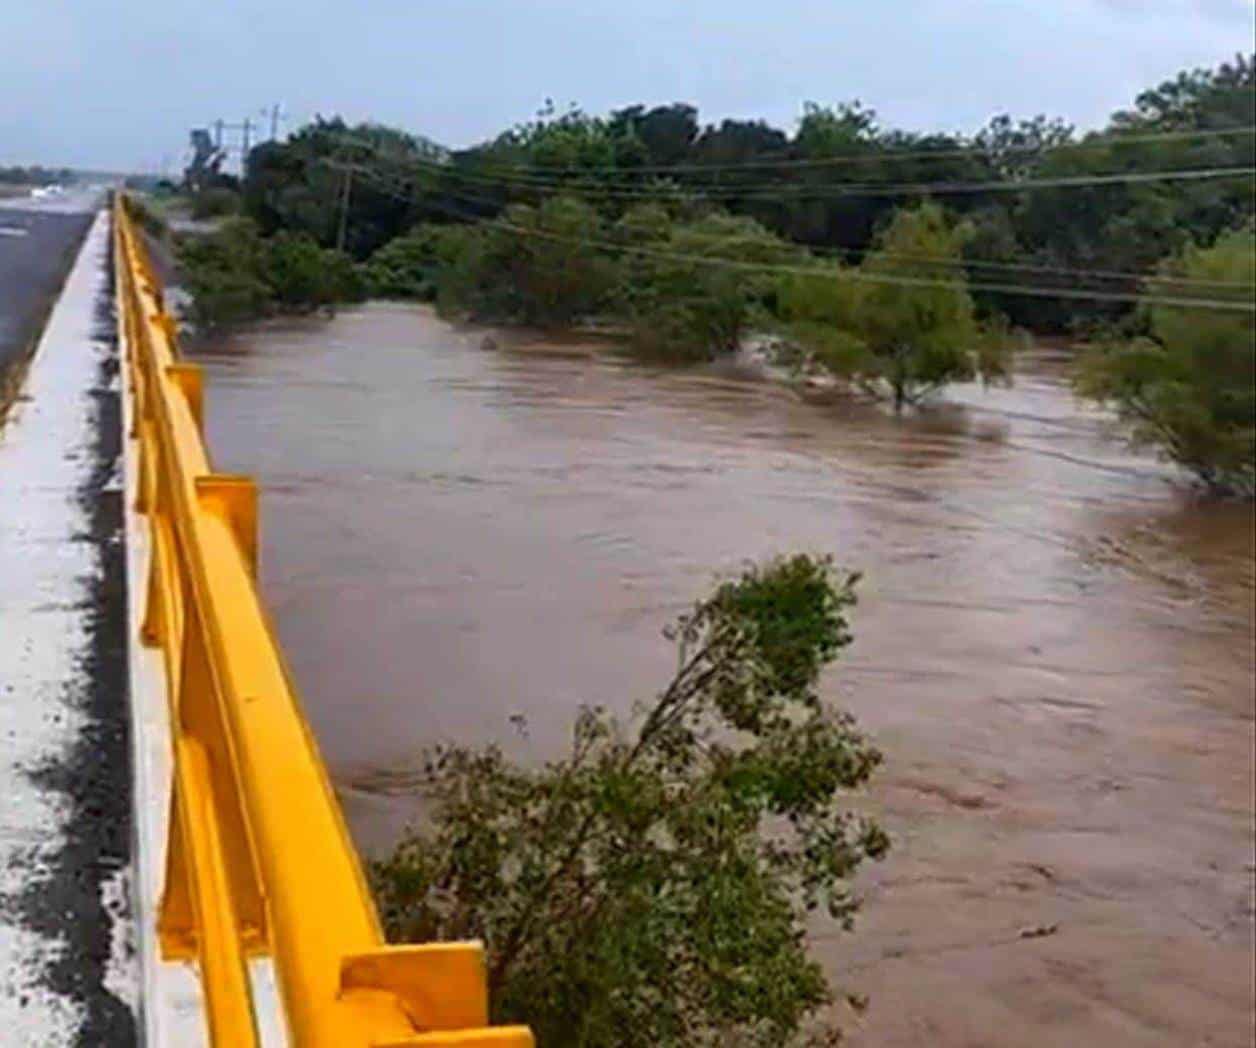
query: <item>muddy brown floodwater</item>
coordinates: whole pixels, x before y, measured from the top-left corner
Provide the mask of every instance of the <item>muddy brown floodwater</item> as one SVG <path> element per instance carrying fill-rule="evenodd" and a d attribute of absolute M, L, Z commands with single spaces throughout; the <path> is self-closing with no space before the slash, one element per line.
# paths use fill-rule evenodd
<path fill-rule="evenodd" d="M 1253 1043 L 1254 811 L 1253 511 L 1250 506 L 1194 505 L 1156 461 L 1127 453 L 1100 416 L 1077 406 L 1066 387 L 1064 354 L 1044 349 L 1025 355 L 1013 390 L 958 389 L 927 415 L 898 422 L 869 407 L 809 402 L 748 364 L 660 371 L 591 346 L 455 330 L 420 308 L 373 305 L 326 322 L 283 323 L 205 347 L 209 436 L 218 469 L 256 473 L 263 486 L 263 587 L 357 838 L 368 849 L 385 846 L 412 811 L 393 787 L 416 750 L 439 739 L 498 740 L 531 760 L 557 753 L 581 702 L 627 708 L 666 679 L 671 659 L 659 628 L 722 573 L 772 553 L 815 549 L 865 572 L 852 649 L 828 680 L 828 694 L 872 732 L 888 757 L 869 799 L 895 840 L 891 858 L 860 875 L 866 906 L 854 935 L 814 934 L 815 950 L 844 988 L 870 996 L 862 1018 L 850 1016 L 856 1045 L 1249 1045 Z M 526 740 L 508 724 L 516 712 L 529 720 Z"/>

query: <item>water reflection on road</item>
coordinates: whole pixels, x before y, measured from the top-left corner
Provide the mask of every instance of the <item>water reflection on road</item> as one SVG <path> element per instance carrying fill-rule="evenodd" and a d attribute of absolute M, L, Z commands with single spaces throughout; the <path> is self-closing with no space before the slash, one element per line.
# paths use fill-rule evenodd
<path fill-rule="evenodd" d="M 588 345 L 500 337 L 501 348 L 483 349 L 483 333 L 451 329 L 425 310 L 373 305 L 330 322 L 289 322 L 205 347 L 209 435 L 219 469 L 256 473 L 263 484 L 263 581 L 279 630 L 359 840 L 381 845 L 408 816 L 407 800 L 381 791 L 419 747 L 441 738 L 502 741 L 529 758 L 554 754 L 581 702 L 627 708 L 665 679 L 671 660 L 659 628 L 720 573 L 777 551 L 821 550 L 865 572 L 852 652 L 829 682 L 829 694 L 873 732 L 889 758 L 869 803 L 883 814 L 897 848 L 861 881 L 869 903 L 856 936 L 834 938 L 817 928 L 816 949 L 845 986 L 872 995 L 857 1044 L 1246 1044 L 1250 1035 L 1253 931 L 1253 515 L 1250 506 L 1195 506 L 1155 461 L 1131 455 L 1066 390 L 1064 357 L 1045 350 L 1028 355 L 1013 390 L 961 389 L 928 415 L 898 422 L 867 406 L 811 402 L 744 365 L 657 371 Z M 516 712 L 528 717 L 529 737 L 520 740 L 507 721 Z"/>

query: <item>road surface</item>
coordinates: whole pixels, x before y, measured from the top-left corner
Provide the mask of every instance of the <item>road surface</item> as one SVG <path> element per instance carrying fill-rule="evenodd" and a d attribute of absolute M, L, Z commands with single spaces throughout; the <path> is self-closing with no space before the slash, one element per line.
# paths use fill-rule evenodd
<path fill-rule="evenodd" d="M 0 405 L 4 403 L 5 376 L 17 362 L 25 358 L 68 269 L 71 260 L 90 223 L 92 212 L 101 198 L 101 191 L 95 187 L 43 198 L 7 198 L 0 202 Z"/>

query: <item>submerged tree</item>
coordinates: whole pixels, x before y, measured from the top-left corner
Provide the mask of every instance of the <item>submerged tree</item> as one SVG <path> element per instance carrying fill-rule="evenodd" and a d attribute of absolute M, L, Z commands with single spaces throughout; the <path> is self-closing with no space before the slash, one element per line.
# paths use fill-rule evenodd
<path fill-rule="evenodd" d="M 775 284 L 771 266 L 794 259 L 799 251 L 752 219 L 714 212 L 692 221 L 680 222 L 662 231 L 644 247 L 625 247 L 626 274 L 633 274 L 631 286 L 621 298 L 626 304 L 636 346 L 649 354 L 681 360 L 705 360 L 737 351 L 756 320 L 765 317 L 764 306 Z"/>
<path fill-rule="evenodd" d="M 778 308 L 789 332 L 808 352 L 811 361 L 835 375 L 851 379 L 868 392 L 891 396 L 896 410 L 921 401 L 951 382 L 1007 377 L 1012 340 L 1004 323 L 981 324 L 967 286 L 962 254 L 967 229 L 952 224 L 939 206 L 928 203 L 898 212 L 859 268 L 817 267 L 815 275 L 797 275 L 783 282 Z"/>
<path fill-rule="evenodd" d="M 1136 443 L 1153 446 L 1197 476 L 1212 492 L 1256 495 L 1256 314 L 1251 309 L 1256 291 L 1256 235 L 1249 229 L 1224 235 L 1210 248 L 1191 247 L 1162 264 L 1156 285 L 1139 307 L 1146 334 L 1132 341 L 1098 345 L 1082 359 L 1078 377 L 1078 391 L 1114 406 Z M 1165 304 L 1164 298 L 1203 298 L 1219 301 L 1218 307 Z"/>
<path fill-rule="evenodd" d="M 507 208 L 500 218 L 462 229 L 444 239 L 441 251 L 450 261 L 437 278 L 439 302 L 448 309 L 488 322 L 518 322 L 550 329 L 562 329 L 595 312 L 611 292 L 616 282 L 616 270 L 606 251 L 604 223 L 596 209 L 577 197 L 561 195 L 548 197 L 537 207 L 518 203 Z"/>
<path fill-rule="evenodd" d="M 707 1045 L 781 1046 L 798 1037 L 809 1016 L 831 998 L 822 970 L 806 953 L 803 919 L 817 909 L 848 930 L 858 905 L 849 880 L 864 858 L 883 856 L 889 841 L 874 820 L 849 810 L 847 792 L 864 784 L 881 759 L 848 715 L 827 708 L 817 690 L 821 672 L 851 640 L 846 619 L 856 578 L 834 574 L 826 559 L 798 556 L 750 569 L 699 603 L 666 634 L 678 649 L 676 674 L 630 729 L 600 709 L 584 709 L 577 721 L 570 755 L 538 768 L 516 766 L 497 749 L 440 748 L 427 757 L 422 784 L 433 806 L 430 826 L 411 835 L 370 871 L 389 935 L 396 940 L 485 939 L 494 1019 L 528 1022 L 544 1045 L 619 1048 Z"/>

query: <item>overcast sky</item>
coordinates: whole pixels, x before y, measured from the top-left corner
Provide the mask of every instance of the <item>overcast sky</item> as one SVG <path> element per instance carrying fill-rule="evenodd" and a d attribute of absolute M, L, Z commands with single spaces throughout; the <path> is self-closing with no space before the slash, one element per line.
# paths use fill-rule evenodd
<path fill-rule="evenodd" d="M 450 145 L 468 145 L 532 115 L 547 96 L 595 112 L 634 103 L 692 102 L 706 123 L 729 116 L 762 118 L 791 128 L 804 101 L 833 102 L 857 98 L 876 109 L 885 123 L 917 130 L 974 130 L 995 113 L 1060 115 L 1085 128 L 1102 123 L 1109 112 L 1183 67 L 1210 66 L 1253 47 L 1255 0 L 622 0 L 58 0 L 4 0 L 0 17 L 0 164 L 39 162 L 120 170 L 182 165 L 189 127 L 252 116 L 275 102 L 283 103 L 290 128 L 318 112 L 400 125 Z"/>

